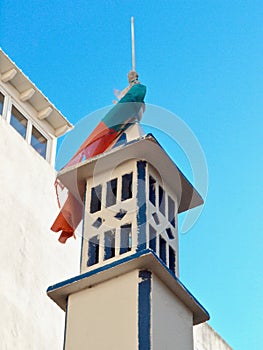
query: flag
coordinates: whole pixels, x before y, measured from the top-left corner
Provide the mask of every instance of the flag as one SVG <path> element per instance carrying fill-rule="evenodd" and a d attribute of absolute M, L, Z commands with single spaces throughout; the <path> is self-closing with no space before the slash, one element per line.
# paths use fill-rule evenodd
<path fill-rule="evenodd" d="M 144 99 L 146 92 L 146 88 L 144 85 L 137 83 L 131 87 L 125 95 L 121 99 L 105 116 L 80 147 L 78 150 L 64 168 L 80 163 L 81 161 L 89 159 L 97 155 L 102 153 L 111 147 L 115 142 L 119 135 L 139 117 L 142 108 L 144 108 Z M 61 232 L 59 239 L 60 243 L 65 243 L 69 237 L 75 236 L 75 230 L 79 224 L 82 218 L 83 206 L 83 198 L 76 198 L 73 194 L 69 192 L 66 200 L 52 226 L 51 230 L 55 232 Z"/>

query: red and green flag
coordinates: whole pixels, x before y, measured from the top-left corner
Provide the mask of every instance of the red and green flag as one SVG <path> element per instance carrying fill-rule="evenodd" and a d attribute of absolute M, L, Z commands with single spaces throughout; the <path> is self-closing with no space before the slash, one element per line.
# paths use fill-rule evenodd
<path fill-rule="evenodd" d="M 105 116 L 81 146 L 64 168 L 80 163 L 81 161 L 89 159 L 97 155 L 102 153 L 111 147 L 115 142 L 122 132 L 126 130 L 140 115 L 141 111 L 144 107 L 144 99 L 146 92 L 146 87 L 141 84 L 134 84 L 121 99 Z M 74 235 L 75 230 L 79 224 L 82 218 L 83 206 L 83 200 L 77 199 L 69 192 L 66 200 L 51 228 L 52 231 L 57 232 L 61 232 L 59 239 L 60 243 L 65 243 L 68 238 Z"/>

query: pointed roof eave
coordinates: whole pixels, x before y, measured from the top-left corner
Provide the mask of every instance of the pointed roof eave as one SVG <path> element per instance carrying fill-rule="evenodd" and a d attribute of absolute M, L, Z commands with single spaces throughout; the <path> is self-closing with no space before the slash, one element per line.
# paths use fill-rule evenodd
<path fill-rule="evenodd" d="M 94 174 L 97 163 L 103 159 L 99 167 L 101 173 L 109 171 L 113 169 L 119 164 L 129 159 L 137 159 L 144 160 L 151 164 L 156 169 L 157 169 L 161 177 L 168 184 L 170 188 L 174 189 L 179 200 L 179 204 L 178 213 L 180 213 L 196 207 L 203 204 L 204 202 L 201 196 L 176 165 L 171 159 L 152 134 L 148 134 L 123 145 L 111 149 L 94 157 L 75 165 L 65 168 L 58 173 L 58 179 L 69 189 L 72 194 L 79 196 L 79 193 L 84 193 L 84 191 L 86 180 Z"/>

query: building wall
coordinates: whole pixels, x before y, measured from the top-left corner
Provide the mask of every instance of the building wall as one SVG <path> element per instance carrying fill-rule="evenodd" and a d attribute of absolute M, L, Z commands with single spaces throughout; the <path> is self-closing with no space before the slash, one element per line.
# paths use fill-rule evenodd
<path fill-rule="evenodd" d="M 233 350 L 221 337 L 220 335 L 216 333 L 214 329 L 207 323 L 203 323 L 194 327 L 194 350 Z"/>
<path fill-rule="evenodd" d="M 137 325 L 138 316 L 137 312 L 138 308 L 138 271 L 135 270 L 131 272 L 98 284 L 92 287 L 70 295 L 68 300 L 67 311 L 67 332 L 65 350 L 84 350 L 88 349 L 101 350 L 109 349 L 122 350 L 134 350 L 138 348 L 137 341 L 138 328 Z"/>
<path fill-rule="evenodd" d="M 99 245 L 99 264 L 104 265 L 112 261 L 108 259 L 105 261 L 104 252 L 104 236 L 105 232 L 113 231 L 115 241 L 115 255 L 111 259 L 116 260 L 121 257 L 126 256 L 120 252 L 121 242 L 120 235 L 121 227 L 126 224 L 131 224 L 132 230 L 131 251 L 135 252 L 137 245 L 136 210 L 137 212 L 136 199 L 137 178 L 136 167 L 136 161 L 129 160 L 124 163 L 120 164 L 112 170 L 102 173 L 98 170 L 94 174 L 95 175 L 87 180 L 86 206 L 84 222 L 84 240 L 82 249 L 82 267 L 81 272 L 90 271 L 92 267 L 87 265 L 88 257 L 89 243 L 88 241 L 94 237 L 98 237 Z M 122 175 L 132 173 L 132 197 L 127 200 L 121 200 L 122 192 Z M 90 206 L 92 201 L 91 194 L 91 189 L 99 185 L 102 189 L 101 204 L 101 209 L 93 213 L 90 212 Z M 107 186 L 108 180 L 117 179 L 116 203 L 113 205 L 107 206 L 106 196 L 108 192 L 111 192 L 111 188 L 107 190 Z M 119 210 L 125 210 L 126 214 L 122 219 L 117 219 L 115 215 L 121 211 Z M 94 226 L 94 223 L 97 218 L 103 219 L 101 227 Z M 100 165 L 98 161 L 99 165 L 95 165 L 97 170 Z M 93 269 L 99 266 L 93 265 Z M 102 157 L 101 163 L 103 163 L 103 159 Z"/>
<path fill-rule="evenodd" d="M 166 265 L 171 268 L 169 263 L 170 253 L 171 249 L 174 253 L 174 264 L 172 269 L 177 277 L 179 277 L 179 266 L 178 233 L 178 198 L 177 198 L 174 190 L 169 187 L 166 180 L 162 179 L 157 170 L 152 166 L 148 163 L 148 182 L 146 186 L 147 196 L 147 200 L 149 197 L 149 183 L 151 177 L 155 182 L 154 186 L 155 188 L 156 204 L 154 205 L 149 199 L 147 202 L 147 209 L 148 223 L 147 221 L 148 238 L 150 235 L 150 230 L 152 229 L 156 231 L 158 238 L 156 242 L 156 251 L 158 256 L 161 257 L 160 237 L 164 240 L 166 248 L 165 249 L 166 253 L 165 254 Z M 169 211 L 168 198 L 172 199 L 174 203 L 174 210 L 173 225 L 171 218 L 169 221 Z M 163 198 L 161 201 L 164 205 L 165 211 L 161 213 L 159 201 L 160 199 L 160 185 L 163 190 Z M 157 223 L 154 218 L 155 214 L 158 218 Z M 170 236 L 169 238 L 168 229 L 170 232 Z"/>
<path fill-rule="evenodd" d="M 168 349 L 193 350 L 193 316 L 189 309 L 170 291 L 158 277 L 153 276 L 152 303 L 152 326 L 153 350 Z"/>
<path fill-rule="evenodd" d="M 79 264 L 80 238 L 76 241 L 72 239 L 64 246 L 57 241 L 57 236 L 49 230 L 58 210 L 54 188 L 55 171 L 48 162 L 41 157 L 4 119 L 0 117 L 0 162 L 1 166 L 0 177 L 0 221 L 1 229 L 0 278 L 1 282 L 0 295 L 0 350 L 15 349 L 21 350 L 40 349 L 63 349 L 64 319 L 65 314 L 46 295 L 46 290 L 48 286 L 75 275 L 79 273 Z"/>

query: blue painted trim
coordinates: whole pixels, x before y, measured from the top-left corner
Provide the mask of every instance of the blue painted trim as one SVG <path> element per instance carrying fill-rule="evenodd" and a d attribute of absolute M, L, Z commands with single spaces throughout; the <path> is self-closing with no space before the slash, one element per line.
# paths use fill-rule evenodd
<path fill-rule="evenodd" d="M 152 280 L 152 273 L 149 271 L 143 270 L 139 272 L 139 278 L 141 279 L 138 286 L 138 350 L 151 350 L 151 302 Z"/>
<path fill-rule="evenodd" d="M 99 273 L 103 271 L 106 271 L 114 267 L 135 259 L 147 254 L 151 253 L 154 256 L 158 263 L 162 265 L 167 271 L 181 286 L 191 297 L 199 306 L 205 312 L 209 315 L 207 311 L 204 308 L 192 294 L 174 274 L 164 263 L 156 254 L 152 249 L 144 249 L 126 257 L 122 259 L 116 260 L 111 263 L 108 264 L 93 270 L 74 277 L 56 284 L 49 287 L 48 286 L 47 293 L 48 293 L 62 287 L 73 283 L 89 277 Z"/>
<path fill-rule="evenodd" d="M 66 308 L 65 319 L 64 334 L 63 349 L 64 350 L 66 349 L 66 340 L 67 330 L 67 326 L 68 310 L 68 299 L 67 297 Z"/>
<path fill-rule="evenodd" d="M 153 253 L 153 251 L 149 249 L 145 249 L 145 250 L 140 251 L 128 256 L 118 260 L 116 260 L 106 265 L 100 267 L 91 271 L 87 272 L 71 278 L 67 280 L 63 281 L 49 287 L 48 286 L 47 292 L 49 292 L 55 290 L 64 286 L 81 280 L 99 273 L 103 271 L 106 271 L 114 267 L 122 264 L 140 257 L 148 253 Z M 155 254 L 154 255 L 159 259 Z"/>
<path fill-rule="evenodd" d="M 82 227 L 82 233 L 81 246 L 80 263 L 80 272 L 81 270 L 83 259 L 83 255 L 84 239 L 85 222 L 85 211 L 86 203 L 87 187 L 87 182 L 85 185 L 84 195 L 83 206 L 83 211 L 82 216 L 83 220 Z"/>
<path fill-rule="evenodd" d="M 141 250 L 146 249 L 146 224 L 147 220 L 146 213 L 146 161 L 138 161 L 137 164 L 137 205 L 138 209 L 137 214 L 137 220 L 138 240 L 137 251 Z"/>

